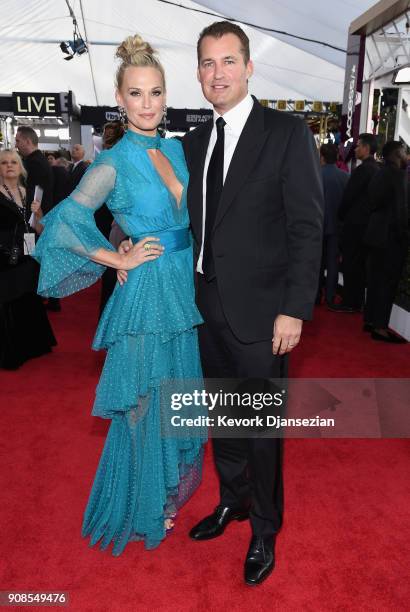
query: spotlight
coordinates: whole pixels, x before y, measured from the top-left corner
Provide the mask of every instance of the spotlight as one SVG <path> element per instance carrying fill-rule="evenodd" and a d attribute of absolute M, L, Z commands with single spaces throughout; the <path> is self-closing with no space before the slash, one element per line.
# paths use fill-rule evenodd
<path fill-rule="evenodd" d="M 72 48 L 71 43 L 70 41 L 60 42 L 60 48 L 64 54 L 68 54 L 68 57 L 64 57 L 63 59 L 67 60 L 71 60 L 74 56 L 74 52 Z"/>
<path fill-rule="evenodd" d="M 63 53 L 67 55 L 67 57 L 62 58 L 66 60 L 70 60 L 76 55 L 80 55 L 88 51 L 87 45 L 81 37 L 75 37 L 73 41 L 64 41 L 60 43 L 60 48 Z"/>
<path fill-rule="evenodd" d="M 84 53 L 88 52 L 88 48 L 81 35 L 75 15 L 69 3 L 69 0 L 65 0 L 73 23 L 74 28 L 73 35 L 73 40 L 69 41 L 64 41 L 60 43 L 60 50 L 68 57 L 64 57 L 65 60 L 70 60 L 76 55 L 81 55 Z"/>

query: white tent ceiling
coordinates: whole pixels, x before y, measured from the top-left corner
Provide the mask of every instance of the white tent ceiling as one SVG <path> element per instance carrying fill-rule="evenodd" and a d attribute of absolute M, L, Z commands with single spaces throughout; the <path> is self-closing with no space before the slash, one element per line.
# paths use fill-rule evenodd
<path fill-rule="evenodd" d="M 50 92 L 73 90 L 78 103 L 90 105 L 103 104 L 114 105 L 113 84 L 115 67 L 114 54 L 116 45 L 127 35 L 138 32 L 158 49 L 167 74 L 168 104 L 174 107 L 194 107 L 207 106 L 196 79 L 196 42 L 200 30 L 219 18 L 156 0 L 115 0 L 69 0 L 83 35 L 86 29 L 90 53 L 65 62 L 58 42 L 72 39 L 73 28 L 65 0 L 1 0 L 2 14 L 0 69 L 0 94 L 8 94 L 13 91 Z M 260 98 L 273 98 L 342 100 L 343 91 L 345 54 L 328 47 L 244 26 L 251 41 L 251 50 L 255 65 L 255 72 L 250 85 L 250 91 Z M 345 49 L 349 23 L 374 4 L 374 0 L 290 0 L 235 0 L 191 2 L 187 0 L 176 0 L 185 7 L 216 13 L 266 27 L 285 31 L 303 37 L 317 39 Z"/>

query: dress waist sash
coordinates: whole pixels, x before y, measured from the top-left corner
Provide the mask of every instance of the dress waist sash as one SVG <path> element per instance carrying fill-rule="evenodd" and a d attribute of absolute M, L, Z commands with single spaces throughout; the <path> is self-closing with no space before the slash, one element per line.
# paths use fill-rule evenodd
<path fill-rule="evenodd" d="M 147 236 L 152 236 L 160 239 L 160 244 L 165 247 L 165 252 L 173 252 L 183 250 L 190 246 L 189 228 L 179 228 L 181 229 L 166 230 L 155 232 L 151 232 L 138 236 L 132 236 L 131 238 L 134 244 L 135 244 Z"/>

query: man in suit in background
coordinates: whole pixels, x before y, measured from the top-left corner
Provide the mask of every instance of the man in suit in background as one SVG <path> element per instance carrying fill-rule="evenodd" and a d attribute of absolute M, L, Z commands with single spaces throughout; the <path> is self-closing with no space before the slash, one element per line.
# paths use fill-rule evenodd
<path fill-rule="evenodd" d="M 406 343 L 405 339 L 394 334 L 388 329 L 392 308 L 409 250 L 409 212 L 407 158 L 405 147 L 401 141 L 387 141 L 382 150 L 384 165 L 375 175 L 369 185 L 369 222 L 364 237 L 364 241 L 368 249 L 367 268 L 368 291 L 364 313 L 364 331 L 369 331 L 373 340 L 397 344 Z"/>
<path fill-rule="evenodd" d="M 43 189 L 43 193 L 40 204 L 43 214 L 47 214 L 54 206 L 54 179 L 51 167 L 45 156 L 38 148 L 38 137 L 34 129 L 28 126 L 19 126 L 15 139 L 16 148 L 22 156 L 27 173 L 26 198 L 28 203 L 34 201 L 35 187 L 39 186 Z M 46 309 L 58 312 L 61 308 L 59 298 L 49 298 L 47 302 Z"/>
<path fill-rule="evenodd" d="M 248 79 L 252 76 L 253 66 L 249 56 L 249 39 L 240 27 L 230 22 L 219 22 L 208 27 L 201 33 L 198 43 L 198 76 L 205 96 L 214 108 L 214 119 L 185 135 L 184 146 L 189 172 L 188 203 L 194 239 L 197 303 L 205 322 L 199 329 L 201 358 L 205 376 L 209 378 L 244 378 L 271 379 L 286 376 L 288 354 L 300 341 L 303 320 L 311 318 L 317 290 L 322 247 L 323 196 L 318 155 L 311 132 L 305 122 L 286 114 L 262 107 L 248 92 Z M 232 520 L 251 519 L 252 537 L 245 563 L 245 583 L 252 585 L 262 582 L 273 569 L 275 540 L 282 523 L 283 504 L 281 439 L 257 437 L 248 439 L 213 439 L 214 456 L 220 480 L 220 502 L 216 509 L 191 530 L 190 535 L 196 541 L 218 537 Z"/>
<path fill-rule="evenodd" d="M 321 145 L 320 150 L 320 161 L 322 169 L 322 176 L 325 206 L 324 223 L 323 250 L 320 282 L 319 285 L 319 302 L 320 304 L 321 290 L 322 286 L 325 285 L 325 298 L 326 302 L 330 307 L 334 302 L 338 284 L 339 262 L 338 210 L 341 204 L 345 188 L 349 179 L 349 175 L 336 166 L 338 154 L 338 150 L 336 145 L 330 143 Z M 326 279 L 323 277 L 326 269 Z"/>
<path fill-rule="evenodd" d="M 51 151 L 47 156 L 47 159 L 52 171 L 54 184 L 53 195 L 53 207 L 68 196 L 70 192 L 70 177 L 68 171 L 64 167 L 59 164 L 60 154 Z"/>
<path fill-rule="evenodd" d="M 343 299 L 341 304 L 332 304 L 328 306 L 332 311 L 349 313 L 361 311 L 364 303 L 366 280 L 366 260 L 367 250 L 363 241 L 370 214 L 368 203 L 368 189 L 370 182 L 379 169 L 379 165 L 374 157 L 377 150 L 377 139 L 373 134 L 364 133 L 359 135 L 355 151 L 356 158 L 362 162 L 352 173 L 349 181 L 346 187 L 343 199 L 338 215 L 343 224 L 340 242 L 342 257 L 343 283 Z"/>
<path fill-rule="evenodd" d="M 15 141 L 16 146 L 23 158 L 24 164 L 27 171 L 27 181 L 26 190 L 28 203 L 34 201 L 35 187 L 40 186 L 43 190 L 43 194 L 41 200 L 41 209 L 44 215 L 48 213 L 55 205 L 54 196 L 54 179 L 51 167 L 45 156 L 38 148 L 38 137 L 34 129 L 28 126 L 19 126 L 16 136 Z M 47 310 L 58 312 L 61 311 L 60 298 L 49 298 L 46 306 Z"/>
<path fill-rule="evenodd" d="M 87 169 L 88 165 L 85 163 L 84 158 L 85 152 L 84 147 L 80 144 L 76 144 L 72 146 L 71 155 L 73 163 L 69 171 L 70 177 L 70 193 L 76 188 Z"/>
<path fill-rule="evenodd" d="M 15 141 L 16 147 L 23 158 L 24 164 L 27 171 L 27 182 L 26 189 L 27 193 L 26 200 L 31 203 L 34 199 L 35 186 L 40 186 L 43 190 L 43 194 L 41 202 L 42 213 L 45 214 L 53 207 L 53 177 L 51 168 L 46 158 L 38 148 L 38 137 L 34 129 L 28 126 L 19 126 L 16 134 Z"/>

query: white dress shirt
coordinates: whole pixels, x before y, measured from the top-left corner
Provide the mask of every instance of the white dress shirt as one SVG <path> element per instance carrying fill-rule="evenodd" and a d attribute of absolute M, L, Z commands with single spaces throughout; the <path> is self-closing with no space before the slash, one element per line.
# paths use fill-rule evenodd
<path fill-rule="evenodd" d="M 74 170 L 78 165 L 80 163 L 85 160 L 83 159 L 80 160 L 75 162 L 73 162 L 72 166 L 71 171 L 75 171 Z"/>
<path fill-rule="evenodd" d="M 250 94 L 246 94 L 248 95 L 237 105 L 222 116 L 226 123 L 224 130 L 224 158 L 223 181 L 225 181 L 232 158 L 239 139 L 246 122 L 252 109 L 254 102 Z M 214 123 L 209 142 L 205 161 L 203 179 L 203 204 L 202 227 L 202 241 L 200 253 L 197 264 L 197 271 L 203 274 L 202 266 L 205 229 L 206 207 L 206 180 L 210 159 L 217 139 L 216 120 L 221 116 L 214 111 L 213 123 Z"/>

